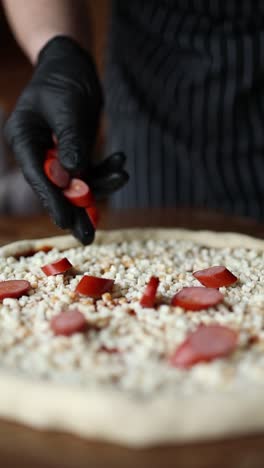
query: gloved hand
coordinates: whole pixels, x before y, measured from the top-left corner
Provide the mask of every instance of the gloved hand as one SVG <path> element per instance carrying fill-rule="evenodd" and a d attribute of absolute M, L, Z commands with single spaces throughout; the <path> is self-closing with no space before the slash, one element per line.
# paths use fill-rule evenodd
<path fill-rule="evenodd" d="M 47 149 L 52 147 L 52 133 L 57 137 L 59 158 L 62 165 L 73 175 L 82 174 L 96 197 L 101 198 L 120 188 L 127 181 L 128 176 L 123 168 L 125 160 L 123 155 L 119 153 L 111 156 L 99 165 L 93 167 L 91 163 L 91 155 L 95 140 L 102 102 L 102 94 L 94 63 L 90 55 L 73 40 L 63 36 L 57 36 L 47 43 L 40 53 L 32 79 L 22 93 L 13 112 L 6 125 L 5 133 L 26 179 L 38 195 L 54 221 L 60 227 L 70 229 L 75 236 L 84 244 L 92 243 L 94 236 L 94 229 L 84 209 L 75 207 L 66 200 L 60 190 L 55 187 L 46 177 L 43 170 L 43 163 Z"/>

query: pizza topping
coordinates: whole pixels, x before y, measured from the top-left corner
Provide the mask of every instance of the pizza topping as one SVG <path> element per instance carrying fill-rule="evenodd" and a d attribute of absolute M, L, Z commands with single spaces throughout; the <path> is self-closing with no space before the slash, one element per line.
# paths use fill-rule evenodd
<path fill-rule="evenodd" d="M 190 334 L 186 339 L 176 350 L 170 358 L 170 364 L 175 367 L 183 368 L 187 368 L 200 362 L 207 362 L 215 359 L 224 357 L 229 355 L 236 349 L 238 338 L 237 332 L 227 327 L 215 324 L 215 325 L 200 326 L 197 330 Z"/>
<path fill-rule="evenodd" d="M 252 346 L 258 343 L 259 341 L 259 337 L 257 335 L 253 335 L 249 337 L 247 342 L 247 346 Z"/>
<path fill-rule="evenodd" d="M 16 260 L 18 260 L 23 257 L 26 258 L 31 257 L 38 253 L 38 252 L 42 252 L 46 253 L 52 250 L 52 247 L 48 246 L 44 246 L 36 249 L 29 249 L 25 251 L 22 251 L 18 253 L 13 255 Z"/>
<path fill-rule="evenodd" d="M 152 276 L 149 281 L 146 287 L 143 295 L 140 301 L 140 305 L 144 308 L 153 308 L 155 304 L 156 297 L 156 293 L 159 285 L 159 278 Z"/>
<path fill-rule="evenodd" d="M 99 219 L 99 214 L 94 202 L 94 197 L 88 185 L 82 180 L 76 177 L 71 179 L 70 174 L 63 168 L 57 157 L 58 150 L 54 148 L 47 151 L 44 166 L 44 171 L 48 179 L 57 187 L 63 189 L 64 196 L 75 206 L 85 208 L 90 220 L 96 230 Z"/>
<path fill-rule="evenodd" d="M 80 281 L 76 288 L 76 292 L 86 296 L 91 297 L 95 299 L 99 299 L 104 293 L 109 292 L 112 290 L 114 284 L 114 280 L 92 276 L 85 275 Z"/>
<path fill-rule="evenodd" d="M 90 220 L 94 227 L 94 229 L 96 229 L 99 221 L 99 214 L 98 210 L 94 204 L 93 206 L 87 207 L 86 210 L 87 213 L 90 219 Z"/>
<path fill-rule="evenodd" d="M 46 255 L 42 253 L 16 261 L 11 253 L 22 252 L 27 247 L 52 245 L 52 240 L 25 243 L 0 251 L 0 281 L 20 278 L 30 282 L 31 288 L 25 297 L 4 299 L 0 309 L 0 359 L 2 367 L 17 369 L 22 375 L 29 370 L 38 378 L 44 375 L 51 383 L 55 380 L 65 384 L 69 380 L 73 386 L 82 385 L 86 392 L 93 381 L 96 386 L 117 385 L 121 391 L 144 396 L 191 395 L 212 390 L 217 393 L 228 386 L 231 390 L 239 388 L 253 388 L 263 382 L 263 320 L 264 251 L 257 248 L 236 247 L 212 248 L 188 239 L 158 238 L 154 235 L 144 234 L 141 239 L 134 234 L 99 235 L 98 241 L 88 246 L 73 245 L 70 241 L 66 251 L 60 253 L 56 241 L 52 250 Z M 167 360 L 191 332 L 197 329 L 200 323 L 206 324 L 215 323 L 239 331 L 238 351 L 221 360 L 216 359 L 207 364 L 193 365 L 184 375 L 174 367 L 169 368 Z M 167 300 L 184 287 L 200 286 L 204 290 L 192 275 L 194 271 L 212 265 L 225 265 L 235 274 L 239 272 L 240 287 L 230 287 L 225 290 L 223 303 L 213 308 L 185 314 L 185 309 L 171 307 Z M 56 336 L 51 329 L 51 319 L 64 310 L 72 311 L 77 308 L 87 320 L 87 333 L 75 333 L 71 336 Z M 104 293 L 99 301 L 76 292 L 76 287 L 84 274 L 96 277 L 115 279 L 115 285 L 112 292 Z M 157 292 L 164 301 L 157 310 L 141 308 L 139 301 L 151 276 L 160 277 L 160 283 Z M 43 265 L 50 264 L 65 256 L 77 270 L 72 269 L 65 275 L 47 276 L 39 269 Z M 190 346 L 185 346 L 183 351 L 191 356 L 189 362 L 197 357 Z M 161 304 L 157 296 L 156 305 Z M 260 340 L 254 345 L 256 336 Z M 113 353 L 116 347 L 120 353 Z"/>
<path fill-rule="evenodd" d="M 1 281 L 0 284 L 0 300 L 2 300 L 6 298 L 18 298 L 27 293 L 31 287 L 30 283 L 28 281 L 24 280 L 9 280 L 5 281 Z"/>
<path fill-rule="evenodd" d="M 197 311 L 211 307 L 215 306 L 223 301 L 223 295 L 218 290 L 213 288 L 195 287 L 184 287 L 180 292 L 176 293 L 172 300 L 171 304 L 174 306 L 178 306 L 191 311 Z"/>
<path fill-rule="evenodd" d="M 50 149 L 46 152 L 46 156 L 45 158 L 46 160 L 49 159 L 57 158 L 58 154 L 58 150 L 56 148 L 52 148 Z"/>
<path fill-rule="evenodd" d="M 45 246 L 45 245 L 35 250 L 36 254 L 38 252 L 42 252 L 47 253 L 51 251 L 53 247 L 49 246 Z"/>
<path fill-rule="evenodd" d="M 99 350 L 103 352 L 105 352 L 109 354 L 116 354 L 120 353 L 120 350 L 117 348 L 116 347 L 110 348 L 103 345 L 102 345 Z"/>
<path fill-rule="evenodd" d="M 232 273 L 224 266 L 214 266 L 212 267 L 194 272 L 193 275 L 200 283 L 207 287 L 216 288 L 225 286 L 229 286 L 233 284 L 237 281 L 237 277 Z"/>
<path fill-rule="evenodd" d="M 75 178 L 73 178 L 70 182 L 69 186 L 67 189 L 63 190 L 64 196 L 74 205 L 79 207 L 83 207 L 85 208 L 94 205 L 94 199 L 91 191 L 88 185 L 83 181 L 79 179 Z"/>
<path fill-rule="evenodd" d="M 52 134 L 52 139 L 55 146 L 55 148 L 58 144 L 58 140 L 57 137 L 53 132 Z"/>
<path fill-rule="evenodd" d="M 137 315 L 134 309 L 129 308 L 128 310 L 127 308 L 127 314 L 131 316 L 136 316 Z"/>
<path fill-rule="evenodd" d="M 58 187 L 62 189 L 64 189 L 69 186 L 70 180 L 70 175 L 62 166 L 57 158 L 53 157 L 54 158 L 50 157 L 45 161 L 44 166 L 44 171 L 46 175 L 51 182 Z"/>
<path fill-rule="evenodd" d="M 56 335 L 60 335 L 69 336 L 75 333 L 85 332 L 87 328 L 87 322 L 84 316 L 78 309 L 74 310 L 64 311 L 53 317 L 50 324 L 51 328 Z"/>
<path fill-rule="evenodd" d="M 67 271 L 71 268 L 72 268 L 72 265 L 68 259 L 64 257 L 65 258 L 63 258 L 45 266 L 41 267 L 43 272 L 48 276 L 61 274 L 66 272 Z"/>

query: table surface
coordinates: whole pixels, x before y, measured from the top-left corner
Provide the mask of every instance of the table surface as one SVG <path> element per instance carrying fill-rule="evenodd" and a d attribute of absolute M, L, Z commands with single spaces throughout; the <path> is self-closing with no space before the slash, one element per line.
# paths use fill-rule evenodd
<path fill-rule="evenodd" d="M 159 468 L 163 467 L 196 468 L 262 468 L 264 464 L 264 434 L 242 437 L 210 442 L 185 444 L 166 447 L 160 447 L 143 450 L 132 450 L 109 444 L 86 441 L 70 435 L 35 431 L 13 423 L 0 421 L 0 466 L 14 468 L 82 468 L 87 467 L 106 468 Z M 101 227 L 106 229 L 114 228 L 162 226 L 166 227 L 182 227 L 194 229 L 208 229 L 220 231 L 236 231 L 264 238 L 264 225 L 258 224 L 254 221 L 200 211 L 166 209 L 168 210 L 141 210 L 125 212 L 103 213 Z M 0 218 L 0 245 L 14 240 L 55 235 L 60 235 L 61 231 L 53 225 L 46 216 L 34 218 Z"/>

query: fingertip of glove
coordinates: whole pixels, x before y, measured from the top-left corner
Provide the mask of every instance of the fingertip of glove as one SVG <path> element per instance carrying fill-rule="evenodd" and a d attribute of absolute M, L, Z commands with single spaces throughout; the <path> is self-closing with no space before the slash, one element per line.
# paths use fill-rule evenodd
<path fill-rule="evenodd" d="M 59 149 L 59 157 L 60 161 L 65 169 L 72 171 L 79 170 L 81 166 L 81 163 L 82 159 L 78 151 L 68 149 L 67 151 Z"/>
<path fill-rule="evenodd" d="M 65 229 L 69 228 L 69 219 L 67 219 L 67 217 L 62 214 L 58 214 L 58 213 L 55 214 L 51 213 L 50 215 L 55 225 L 64 230 Z"/>
<path fill-rule="evenodd" d="M 128 181 L 129 180 L 129 176 L 127 172 L 125 170 L 121 170 L 118 172 L 110 174 L 106 179 L 105 177 L 104 185 L 105 183 L 105 188 L 107 188 L 110 190 L 114 191 L 119 189 L 125 185 Z"/>
<path fill-rule="evenodd" d="M 95 231 L 92 229 L 90 230 L 85 231 L 78 237 L 80 241 L 83 245 L 90 245 L 94 240 L 95 235 Z"/>
<path fill-rule="evenodd" d="M 123 180 L 123 184 L 127 183 L 129 181 L 130 177 L 127 171 L 123 170 L 122 169 L 121 174 Z"/>
<path fill-rule="evenodd" d="M 123 167 L 126 161 L 126 157 L 124 153 L 122 152 L 114 152 L 116 153 L 112 153 L 109 157 L 109 161 L 111 161 L 111 164 L 114 170 L 115 168 L 119 169 Z"/>
<path fill-rule="evenodd" d="M 95 235 L 95 231 L 93 226 L 91 222 L 84 209 L 78 209 L 76 213 L 75 221 L 73 229 L 73 233 L 76 238 L 84 245 L 88 245 L 92 243 L 94 239 Z"/>

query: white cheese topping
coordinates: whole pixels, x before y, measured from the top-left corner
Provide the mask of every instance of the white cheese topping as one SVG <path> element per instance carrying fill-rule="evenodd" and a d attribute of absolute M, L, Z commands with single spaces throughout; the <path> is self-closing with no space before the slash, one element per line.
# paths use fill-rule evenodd
<path fill-rule="evenodd" d="M 189 393 L 214 389 L 229 390 L 237 386 L 264 385 L 264 333 L 263 328 L 264 306 L 264 252 L 239 248 L 206 248 L 189 241 L 148 240 L 98 245 L 70 249 L 62 253 L 55 249 L 47 253 L 39 252 L 28 258 L 0 258 L 0 280 L 17 279 L 29 280 L 32 287 L 28 295 L 17 299 L 4 299 L 0 305 L 0 367 L 30 376 L 89 387 L 95 385 L 116 386 L 122 390 L 149 396 L 155 392 Z M 237 351 L 230 357 L 208 363 L 197 364 L 187 371 L 169 367 L 168 357 L 190 332 L 200 324 L 219 323 L 239 331 L 239 345 Z M 219 288 L 225 297 L 224 303 L 205 311 L 189 312 L 169 306 L 172 296 L 184 286 L 200 286 L 199 282 L 192 276 L 192 272 L 215 265 L 224 265 L 240 279 L 237 284 L 227 288 Z M 86 316 L 90 326 L 87 332 L 69 337 L 54 336 L 49 323 L 52 318 L 66 307 L 77 308 Z M 102 299 L 98 301 L 76 294 L 75 289 L 84 273 L 116 280 L 113 292 L 104 294 Z M 138 302 L 151 275 L 159 276 L 158 303 L 157 309 L 143 309 Z M 46 277 L 40 267 L 66 256 L 76 269 L 63 275 Z"/>

